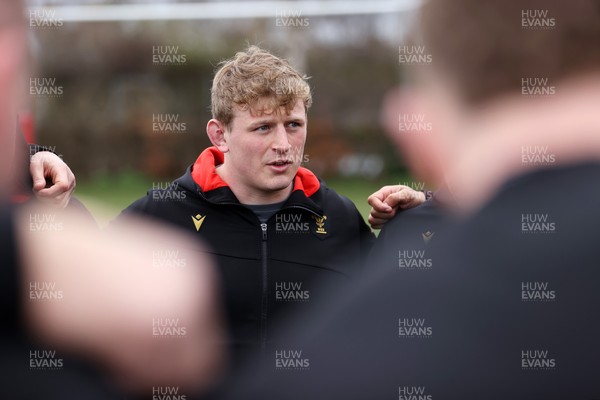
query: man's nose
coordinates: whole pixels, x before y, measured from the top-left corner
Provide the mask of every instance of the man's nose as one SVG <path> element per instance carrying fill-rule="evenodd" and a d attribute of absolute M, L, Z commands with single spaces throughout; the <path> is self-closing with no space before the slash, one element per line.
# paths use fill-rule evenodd
<path fill-rule="evenodd" d="M 288 139 L 288 135 L 286 130 L 283 124 L 279 124 L 276 126 L 275 137 L 273 143 L 273 150 L 280 154 L 290 152 L 291 146 Z"/>

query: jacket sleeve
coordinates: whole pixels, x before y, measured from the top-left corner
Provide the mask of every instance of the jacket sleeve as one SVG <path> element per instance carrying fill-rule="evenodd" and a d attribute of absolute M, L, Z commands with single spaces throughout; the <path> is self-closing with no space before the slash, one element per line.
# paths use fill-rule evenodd
<path fill-rule="evenodd" d="M 135 201 L 125 208 L 112 222 L 117 222 L 123 219 L 133 215 L 137 216 L 152 217 L 152 209 L 153 203 L 151 200 L 151 193 L 149 190 L 145 196 Z"/>
<path fill-rule="evenodd" d="M 375 236 L 352 201 L 344 196 L 337 195 L 341 198 L 346 210 L 348 216 L 355 219 L 356 228 L 353 228 L 353 234 L 358 235 L 359 255 L 358 264 L 359 262 L 358 268 L 360 271 L 364 271 L 370 253 L 375 243 L 376 238 Z"/>

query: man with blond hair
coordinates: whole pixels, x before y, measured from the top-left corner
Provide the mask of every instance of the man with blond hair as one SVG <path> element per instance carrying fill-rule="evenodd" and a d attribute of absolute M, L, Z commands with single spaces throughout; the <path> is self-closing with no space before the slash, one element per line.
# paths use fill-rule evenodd
<path fill-rule="evenodd" d="M 311 92 L 305 76 L 299 73 L 285 60 L 254 46 L 222 63 L 214 78 L 211 92 L 212 118 L 205 129 L 213 145 L 202 152 L 192 166 L 166 190 L 152 191 L 132 204 L 124 213 L 140 213 L 167 221 L 195 234 L 208 243 L 219 267 L 232 339 L 234 363 L 248 350 L 262 350 L 266 359 L 274 362 L 278 348 L 268 341 L 275 321 L 294 311 L 305 312 L 331 293 L 330 286 L 343 282 L 358 271 L 374 240 L 374 236 L 351 201 L 327 187 L 309 170 L 301 166 L 307 131 L 307 111 L 312 102 Z"/>

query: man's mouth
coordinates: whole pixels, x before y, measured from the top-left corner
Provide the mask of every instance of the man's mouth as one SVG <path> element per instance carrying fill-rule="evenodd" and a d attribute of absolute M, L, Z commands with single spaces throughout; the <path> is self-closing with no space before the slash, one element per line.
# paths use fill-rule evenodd
<path fill-rule="evenodd" d="M 268 163 L 268 165 L 277 166 L 282 166 L 290 164 L 292 164 L 292 161 L 290 160 L 279 160 L 275 161 Z"/>

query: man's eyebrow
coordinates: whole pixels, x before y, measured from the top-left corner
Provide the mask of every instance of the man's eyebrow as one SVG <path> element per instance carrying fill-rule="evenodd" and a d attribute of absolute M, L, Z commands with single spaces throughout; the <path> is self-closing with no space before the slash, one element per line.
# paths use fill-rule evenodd
<path fill-rule="evenodd" d="M 306 120 L 306 116 L 303 114 L 296 114 L 294 115 L 288 115 L 285 117 L 285 121 L 288 122 L 305 122 Z"/>
<path fill-rule="evenodd" d="M 262 118 L 262 119 L 252 122 L 249 126 L 253 127 L 263 125 L 268 125 L 273 124 L 274 120 L 274 118 Z"/>
<path fill-rule="evenodd" d="M 300 122 L 305 121 L 306 118 L 302 115 L 290 115 L 285 118 L 286 121 L 295 121 Z"/>
<path fill-rule="evenodd" d="M 263 125 L 272 125 L 277 121 L 278 117 L 264 117 L 251 123 L 247 126 L 251 128 L 257 127 Z M 287 115 L 284 119 L 285 123 L 290 122 L 305 123 L 306 119 L 303 115 Z"/>

